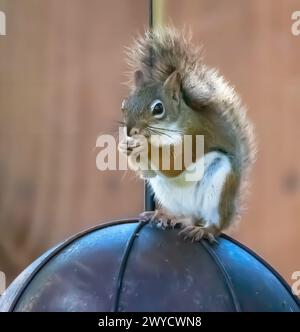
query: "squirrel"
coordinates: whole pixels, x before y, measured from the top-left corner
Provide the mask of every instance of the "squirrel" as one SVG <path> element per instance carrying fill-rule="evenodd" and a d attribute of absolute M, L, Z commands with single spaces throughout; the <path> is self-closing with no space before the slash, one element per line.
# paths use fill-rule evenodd
<path fill-rule="evenodd" d="M 245 108 L 236 92 L 215 69 L 211 69 L 203 63 L 201 48 L 191 45 L 191 35 L 179 31 L 172 27 L 163 27 L 150 31 L 146 31 L 145 35 L 135 40 L 133 46 L 127 49 L 128 62 L 132 68 L 130 76 L 130 93 L 122 103 L 122 109 L 126 131 L 126 137 L 119 145 L 119 150 L 128 156 L 130 165 L 149 145 L 151 133 L 160 136 L 160 145 L 170 145 L 184 135 L 204 135 L 204 153 L 200 160 L 204 163 L 204 171 L 201 180 L 188 182 L 184 180 L 186 169 L 179 170 L 162 170 L 161 167 L 140 172 L 153 189 L 157 210 L 143 212 L 140 217 L 150 220 L 163 228 L 174 227 L 178 224 L 183 228 L 179 233 L 183 238 L 198 241 L 204 238 L 212 242 L 240 216 L 242 198 L 247 190 L 247 179 L 250 167 L 255 159 L 256 149 L 254 127 L 247 117 Z M 146 137 L 147 144 L 141 144 L 140 136 Z M 193 159 L 193 164 L 200 161 Z M 147 162 L 151 165 L 151 157 Z"/>

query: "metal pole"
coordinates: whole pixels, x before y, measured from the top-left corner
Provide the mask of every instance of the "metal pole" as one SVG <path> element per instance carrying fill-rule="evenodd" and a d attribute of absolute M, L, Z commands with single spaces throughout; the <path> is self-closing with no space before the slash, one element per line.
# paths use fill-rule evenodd
<path fill-rule="evenodd" d="M 164 19 L 164 15 L 165 1 L 163 0 L 148 0 L 148 9 L 149 25 L 149 29 L 152 30 L 156 28 L 158 26 L 163 24 Z M 154 194 L 151 188 L 147 182 L 148 181 L 145 181 L 144 188 L 144 207 L 145 211 L 151 211 L 155 210 Z"/>
<path fill-rule="evenodd" d="M 153 5 L 153 0 L 148 0 L 149 6 L 149 10 L 148 8 L 149 14 L 148 12 L 149 22 L 149 29 L 152 30 L 153 28 L 153 9 L 154 3 Z"/>
<path fill-rule="evenodd" d="M 144 210 L 147 211 L 154 211 L 155 209 L 154 195 L 150 186 L 145 179 L 144 186 Z M 153 10 L 154 5 L 153 0 L 149 0 L 149 10 L 148 8 L 149 14 L 148 13 L 149 19 L 149 29 L 152 30 L 154 25 L 153 18 Z"/>

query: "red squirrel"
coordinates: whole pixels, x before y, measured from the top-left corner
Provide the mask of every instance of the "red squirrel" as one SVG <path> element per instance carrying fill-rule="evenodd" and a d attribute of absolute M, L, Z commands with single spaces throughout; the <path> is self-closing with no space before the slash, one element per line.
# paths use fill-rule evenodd
<path fill-rule="evenodd" d="M 146 32 L 145 36 L 139 38 L 129 50 L 128 54 L 129 62 L 132 67 L 131 91 L 121 105 L 127 130 L 127 138 L 118 145 L 121 152 L 127 154 L 132 165 L 137 155 L 146 150 L 147 144 L 141 143 L 140 136 L 146 137 L 149 149 L 151 133 L 160 136 L 160 145 L 172 144 L 185 135 L 204 135 L 204 155 L 198 160 L 193 160 L 193 163 L 204 162 L 204 172 L 202 178 L 197 181 L 185 181 L 186 169 L 178 170 L 151 169 L 151 156 L 148 161 L 149 169 L 139 173 L 152 187 L 158 208 L 155 212 L 145 212 L 142 216 L 163 227 L 169 227 L 179 223 L 183 229 L 179 234 L 196 242 L 204 238 L 211 241 L 232 224 L 240 212 L 241 200 L 246 188 L 248 172 L 255 159 L 256 149 L 253 126 L 247 117 L 245 108 L 236 92 L 215 69 L 208 68 L 202 61 L 200 49 L 192 45 L 189 37 L 173 28 L 168 27 Z"/>

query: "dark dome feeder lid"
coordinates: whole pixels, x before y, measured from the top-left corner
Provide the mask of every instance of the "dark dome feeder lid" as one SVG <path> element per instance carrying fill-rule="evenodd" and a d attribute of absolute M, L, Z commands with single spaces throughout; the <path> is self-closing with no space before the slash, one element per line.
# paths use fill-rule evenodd
<path fill-rule="evenodd" d="M 1 298 L 0 311 L 156 311 L 191 311 L 195 312 L 218 311 L 300 311 L 299 301 L 291 292 L 286 282 L 266 263 L 249 249 L 224 234 L 218 240 L 218 244 L 211 244 L 204 240 L 199 243 L 193 243 L 179 239 L 176 230 L 161 230 L 135 220 L 125 220 L 102 225 L 76 235 L 48 251 L 23 271 L 20 275 L 10 286 Z"/>

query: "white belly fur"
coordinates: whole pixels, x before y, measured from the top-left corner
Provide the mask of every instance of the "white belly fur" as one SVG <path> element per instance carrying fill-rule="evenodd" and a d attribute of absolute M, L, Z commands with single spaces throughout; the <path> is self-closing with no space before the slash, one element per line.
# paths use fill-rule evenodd
<path fill-rule="evenodd" d="M 204 155 L 197 163 L 202 162 L 204 157 L 204 174 L 200 181 L 193 182 L 185 180 L 185 172 L 174 178 L 169 178 L 159 174 L 149 180 L 155 194 L 156 200 L 168 211 L 173 215 L 180 218 L 200 219 L 204 219 L 206 226 L 213 224 L 218 226 L 219 222 L 219 203 L 223 186 L 227 176 L 231 170 L 231 164 L 229 159 L 224 153 L 213 151 Z"/>

